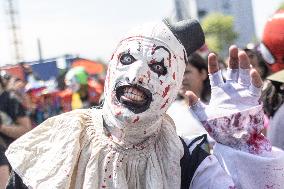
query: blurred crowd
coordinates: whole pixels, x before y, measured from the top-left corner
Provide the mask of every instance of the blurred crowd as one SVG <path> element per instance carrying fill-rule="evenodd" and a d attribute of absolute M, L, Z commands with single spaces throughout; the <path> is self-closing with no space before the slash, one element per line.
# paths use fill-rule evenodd
<path fill-rule="evenodd" d="M 104 81 L 102 76 L 93 76 L 87 73 L 84 67 L 75 67 L 67 70 L 55 80 L 49 81 L 44 81 L 40 80 L 29 65 L 25 65 L 25 80 L 22 80 L 10 74 L 4 70 L 1 70 L 0 80 L 1 84 L 2 92 L 8 93 L 13 99 L 23 106 L 25 113 L 31 120 L 32 126 L 34 127 L 50 117 L 79 108 L 88 108 L 99 104 L 101 96 L 103 92 Z M 4 125 L 6 121 L 2 117 L 2 122 Z"/>

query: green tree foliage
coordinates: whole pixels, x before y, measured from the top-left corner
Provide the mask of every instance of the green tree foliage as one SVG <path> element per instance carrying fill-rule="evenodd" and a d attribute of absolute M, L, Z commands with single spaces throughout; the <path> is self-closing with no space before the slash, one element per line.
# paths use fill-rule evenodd
<path fill-rule="evenodd" d="M 282 2 L 279 7 L 278 10 L 284 10 L 284 2 Z"/>
<path fill-rule="evenodd" d="M 229 45 L 233 44 L 233 42 L 237 39 L 238 35 L 234 30 L 234 18 L 231 16 L 224 15 L 220 13 L 209 13 L 201 22 L 201 24 L 205 34 L 206 39 L 206 43 L 209 49 L 223 56 Z"/>

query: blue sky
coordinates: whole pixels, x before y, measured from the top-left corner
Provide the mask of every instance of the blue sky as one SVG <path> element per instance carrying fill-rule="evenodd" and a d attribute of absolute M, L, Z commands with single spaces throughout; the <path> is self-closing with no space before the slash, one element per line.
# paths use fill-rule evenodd
<path fill-rule="evenodd" d="M 37 45 L 37 37 L 41 40 L 44 59 L 65 54 L 75 54 L 86 58 L 95 59 L 101 59 L 107 61 L 120 38 L 122 37 L 127 30 L 134 26 L 144 22 L 159 20 L 170 13 L 172 9 L 172 0 L 142 0 L 144 1 L 132 0 L 71 0 L 15 0 L 18 4 L 17 9 L 19 10 L 23 55 L 26 61 L 35 60 L 38 58 Z M 0 20 L 0 66 L 12 61 L 11 37 L 7 30 L 8 18 L 5 14 L 4 5 L 4 1 L 1 1 Z M 253 4 L 257 36 L 260 36 L 265 22 L 283 0 L 253 0 Z"/>

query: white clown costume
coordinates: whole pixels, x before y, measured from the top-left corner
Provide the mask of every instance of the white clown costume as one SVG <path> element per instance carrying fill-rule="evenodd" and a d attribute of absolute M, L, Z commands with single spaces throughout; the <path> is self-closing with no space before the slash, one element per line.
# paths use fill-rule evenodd
<path fill-rule="evenodd" d="M 204 42 L 204 36 L 200 25 L 195 21 L 184 21 L 173 24 L 165 20 L 164 22 L 143 25 L 129 32 L 118 45 L 110 61 L 105 83 L 105 100 L 102 108 L 72 111 L 49 119 L 10 145 L 6 153 L 12 168 L 21 179 L 26 188 L 92 189 L 97 188 L 138 189 L 155 189 L 160 188 L 169 189 L 182 188 L 181 180 L 182 174 L 180 162 L 186 151 L 180 139 L 176 134 L 174 124 L 169 116 L 165 113 L 170 104 L 174 101 L 181 83 L 188 55 L 200 47 Z M 238 144 L 239 148 L 227 141 L 227 137 L 220 134 L 218 128 L 217 132 L 208 132 L 220 139 L 220 144 L 215 152 L 216 156 L 212 155 L 205 156 L 203 160 L 193 174 L 192 180 L 188 181 L 188 188 L 197 189 L 209 188 L 220 189 L 249 188 L 265 188 L 265 184 L 273 184 L 274 188 L 280 188 L 279 184 L 284 184 L 283 177 L 283 162 L 279 161 L 278 155 L 273 156 L 270 147 L 263 157 L 261 153 L 250 153 L 255 151 Z M 256 160 L 253 165 L 257 164 L 257 160 L 264 162 L 264 166 L 278 164 L 277 170 L 269 169 L 275 177 L 271 179 L 263 179 L 261 173 L 254 175 L 259 177 L 260 181 L 251 182 L 250 178 L 246 178 L 239 175 L 238 171 L 228 159 L 233 157 L 240 161 L 238 153 L 244 153 L 243 157 L 249 160 Z M 203 111 L 205 107 L 199 103 L 192 107 L 207 129 L 212 127 L 216 122 L 210 120 L 217 118 Z M 227 102 L 217 100 L 213 105 L 219 107 L 218 113 Z M 245 110 L 244 108 L 236 109 L 231 105 L 232 114 Z M 198 147 L 198 142 L 190 146 L 190 154 Z M 221 119 L 221 125 L 226 127 L 227 123 Z M 259 104 L 248 104 L 248 107 L 253 107 Z M 245 162 L 240 168 L 246 170 Z M 185 143 L 189 144 L 190 140 L 184 138 Z M 248 124 L 253 120 L 250 120 L 241 124 Z M 267 172 L 266 177 L 272 176 Z M 230 97 L 226 98 L 230 102 Z"/>

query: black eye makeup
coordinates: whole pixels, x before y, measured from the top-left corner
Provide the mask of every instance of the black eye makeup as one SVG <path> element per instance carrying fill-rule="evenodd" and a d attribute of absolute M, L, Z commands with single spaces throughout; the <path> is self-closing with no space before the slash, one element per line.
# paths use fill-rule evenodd
<path fill-rule="evenodd" d="M 165 66 L 164 62 L 164 58 L 160 61 L 158 61 L 152 60 L 151 64 L 148 64 L 151 70 L 159 75 L 157 76 L 160 77 L 162 75 L 166 75 L 167 73 L 167 68 Z M 162 49 L 166 51 L 167 53 L 168 51 L 169 56 L 169 60 L 171 59 L 171 55 L 170 51 L 165 47 L 163 46 L 157 46 L 152 50 L 151 54 L 153 55 L 155 54 L 157 50 Z"/>
<path fill-rule="evenodd" d="M 124 53 L 120 56 L 119 60 L 123 65 L 127 65 L 131 64 L 137 60 L 129 53 Z"/>
<path fill-rule="evenodd" d="M 155 62 L 151 64 L 149 64 L 150 69 L 154 72 L 158 74 L 158 78 L 159 77 L 162 75 L 166 75 L 167 73 L 167 69 L 164 65 L 164 59 L 163 59 L 159 62 Z"/>

